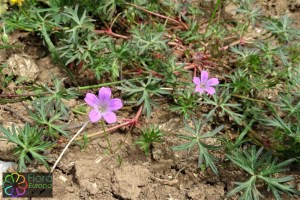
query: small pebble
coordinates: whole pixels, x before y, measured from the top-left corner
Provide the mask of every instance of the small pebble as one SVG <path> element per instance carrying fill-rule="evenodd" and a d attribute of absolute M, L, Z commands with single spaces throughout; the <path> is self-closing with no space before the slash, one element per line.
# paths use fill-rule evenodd
<path fill-rule="evenodd" d="M 67 180 L 67 178 L 61 175 L 60 177 L 59 175 L 59 179 L 63 181 L 64 182 L 68 181 Z"/>
<path fill-rule="evenodd" d="M 103 158 L 101 155 L 100 157 L 95 160 L 95 162 L 96 164 L 100 163 Z"/>

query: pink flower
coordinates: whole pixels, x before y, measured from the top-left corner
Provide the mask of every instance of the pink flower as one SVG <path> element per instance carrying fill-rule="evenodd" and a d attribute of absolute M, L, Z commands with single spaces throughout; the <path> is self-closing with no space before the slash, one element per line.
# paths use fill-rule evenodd
<path fill-rule="evenodd" d="M 97 122 L 103 118 L 108 123 L 113 123 L 117 121 L 117 117 L 113 111 L 115 111 L 119 109 L 123 106 L 121 99 L 117 98 L 115 98 L 111 99 L 111 90 L 112 89 L 103 87 L 99 89 L 98 97 L 95 95 L 91 93 L 87 93 L 85 99 L 84 99 L 87 104 L 93 108 L 89 113 L 89 119 L 93 122 Z"/>
<path fill-rule="evenodd" d="M 202 71 L 201 73 L 200 80 L 198 77 L 194 77 L 193 80 L 193 81 L 196 85 L 195 91 L 200 93 L 201 94 L 205 92 L 211 95 L 215 93 L 215 89 L 211 86 L 215 86 L 219 84 L 219 82 L 217 78 L 210 78 L 209 80 L 208 76 L 209 76 L 207 71 Z"/>

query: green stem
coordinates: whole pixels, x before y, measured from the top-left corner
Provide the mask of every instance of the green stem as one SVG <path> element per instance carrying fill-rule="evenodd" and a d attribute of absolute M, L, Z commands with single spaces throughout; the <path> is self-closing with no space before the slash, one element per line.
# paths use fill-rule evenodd
<path fill-rule="evenodd" d="M 209 23 L 206 29 L 205 34 L 206 34 L 208 30 L 211 25 L 211 24 L 215 17 L 216 13 L 219 8 L 221 4 L 221 0 L 218 0 L 215 6 L 212 14 L 210 18 Z"/>
<path fill-rule="evenodd" d="M 72 112 L 78 114 L 83 115 L 87 115 L 87 113 L 83 112 L 80 111 L 75 109 L 71 109 Z"/>
<path fill-rule="evenodd" d="M 25 100 L 28 98 L 21 98 L 17 99 L 0 99 L 0 104 L 4 104 L 11 103 L 20 102 Z"/>
<path fill-rule="evenodd" d="M 22 6 L 19 6 L 19 8 L 24 15 L 26 16 L 29 21 L 33 22 L 35 21 L 31 19 L 28 13 L 24 10 Z"/>
<path fill-rule="evenodd" d="M 232 96 L 240 98 L 249 100 L 258 102 L 262 103 L 266 103 L 266 101 L 257 99 L 255 99 L 248 97 L 243 96 L 234 94 L 232 94 Z"/>
<path fill-rule="evenodd" d="M 277 103 L 270 102 L 263 100 L 255 99 L 248 97 L 243 96 L 234 94 L 232 94 L 232 96 L 237 97 L 243 99 L 245 99 L 258 102 L 262 103 L 267 104 L 269 103 L 273 105 L 280 106 L 280 104 L 275 104 Z"/>
<path fill-rule="evenodd" d="M 111 30 L 113 26 L 118 17 L 122 14 L 124 13 L 122 12 L 120 12 L 114 19 L 111 24 L 110 28 Z"/>
<path fill-rule="evenodd" d="M 126 81 L 124 80 L 122 80 L 120 81 L 111 82 L 107 83 L 99 84 L 95 85 L 85 86 L 78 87 L 78 90 L 85 90 L 89 89 L 98 88 L 100 87 L 113 85 L 120 84 Z M 127 81 L 134 81 L 143 79 L 145 78 L 136 78 L 132 79 L 127 79 Z"/>
<path fill-rule="evenodd" d="M 103 120 L 101 120 L 101 122 L 104 134 L 105 138 L 107 142 L 110 153 L 113 154 L 112 146 L 111 145 L 107 132 L 105 130 L 105 124 Z"/>

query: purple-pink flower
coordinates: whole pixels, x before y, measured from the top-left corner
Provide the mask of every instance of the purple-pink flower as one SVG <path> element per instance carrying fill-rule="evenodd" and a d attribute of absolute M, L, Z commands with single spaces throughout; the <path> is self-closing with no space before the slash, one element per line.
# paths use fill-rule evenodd
<path fill-rule="evenodd" d="M 196 85 L 195 91 L 200 93 L 201 94 L 205 92 L 211 95 L 215 93 L 215 89 L 211 86 L 215 86 L 219 84 L 219 80 L 216 78 L 212 78 L 208 79 L 209 75 L 207 71 L 202 71 L 200 76 L 200 80 L 198 77 L 194 77 L 193 80 L 193 81 Z"/>
<path fill-rule="evenodd" d="M 93 108 L 89 113 L 89 119 L 93 122 L 97 122 L 103 118 L 108 123 L 113 123 L 117 121 L 117 119 L 116 115 L 113 111 L 119 110 L 123 105 L 121 99 L 117 98 L 115 98 L 111 99 L 111 89 L 109 88 L 103 87 L 99 89 L 98 97 L 95 95 L 91 93 L 87 93 L 85 99 L 84 99 L 87 104 Z"/>

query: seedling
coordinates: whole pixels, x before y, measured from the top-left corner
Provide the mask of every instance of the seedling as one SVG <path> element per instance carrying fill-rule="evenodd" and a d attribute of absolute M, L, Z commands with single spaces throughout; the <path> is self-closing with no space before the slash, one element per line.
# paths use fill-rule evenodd
<path fill-rule="evenodd" d="M 141 132 L 142 134 L 138 140 L 135 143 L 140 146 L 141 150 L 143 150 L 146 155 L 150 155 L 151 162 L 155 160 L 153 154 L 154 143 L 161 143 L 162 141 L 163 134 L 159 129 L 159 128 L 153 126 L 149 126 L 151 127 L 146 128 Z"/>

